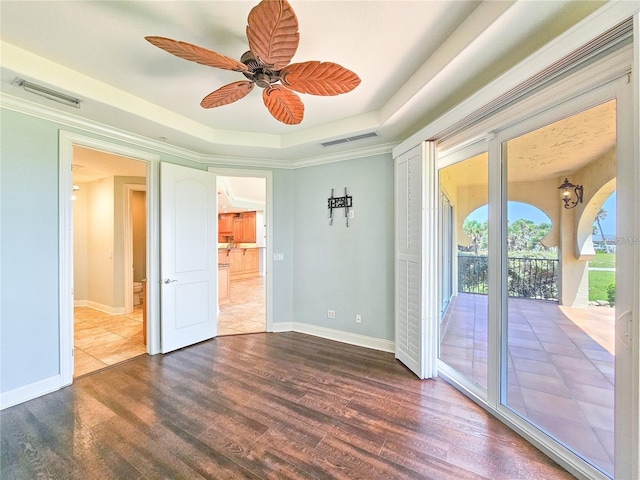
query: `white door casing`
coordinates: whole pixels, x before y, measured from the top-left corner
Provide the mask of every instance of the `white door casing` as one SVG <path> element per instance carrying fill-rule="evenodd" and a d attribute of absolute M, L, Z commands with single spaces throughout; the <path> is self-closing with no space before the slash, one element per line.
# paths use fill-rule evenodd
<path fill-rule="evenodd" d="M 437 328 L 430 320 L 437 318 L 437 305 L 435 294 L 431 294 L 425 286 L 436 282 L 435 254 L 425 247 L 426 243 L 434 242 L 437 229 L 435 202 L 431 197 L 429 185 L 433 182 L 433 164 L 435 153 L 435 145 L 427 143 L 425 147 L 421 145 L 403 154 L 395 159 L 395 194 L 396 216 L 395 241 L 396 245 L 395 292 L 395 356 L 420 378 L 430 378 L 436 375 L 435 362 L 431 353 L 437 340 L 436 336 Z"/>
<path fill-rule="evenodd" d="M 161 288 L 161 352 L 166 353 L 217 336 L 217 225 L 215 176 L 208 172 L 161 162 Z"/>

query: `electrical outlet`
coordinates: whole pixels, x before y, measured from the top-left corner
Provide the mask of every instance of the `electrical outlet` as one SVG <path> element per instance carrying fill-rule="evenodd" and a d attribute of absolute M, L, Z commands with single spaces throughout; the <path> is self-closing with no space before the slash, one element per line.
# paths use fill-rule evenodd
<path fill-rule="evenodd" d="M 362 316 L 360 314 L 356 314 L 356 322 L 357 324 L 361 324 L 362 322 Z"/>
<path fill-rule="evenodd" d="M 354 210 L 350 209 L 349 212 L 349 217 L 350 219 L 354 219 L 355 218 L 355 214 Z"/>
<path fill-rule="evenodd" d="M 328 312 L 328 318 L 334 318 L 336 317 L 336 313 L 335 310 L 333 310 L 329 309 Z"/>
<path fill-rule="evenodd" d="M 284 253 L 274 253 L 273 256 L 274 261 L 283 261 L 284 259 Z"/>

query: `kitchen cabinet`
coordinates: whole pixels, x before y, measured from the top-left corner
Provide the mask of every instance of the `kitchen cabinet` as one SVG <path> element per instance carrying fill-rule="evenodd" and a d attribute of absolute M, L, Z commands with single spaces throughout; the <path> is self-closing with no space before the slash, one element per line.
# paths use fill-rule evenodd
<path fill-rule="evenodd" d="M 251 212 L 246 212 L 242 214 L 243 223 L 242 228 L 242 243 L 256 243 L 256 211 Z"/>
<path fill-rule="evenodd" d="M 230 279 L 229 266 L 218 266 L 218 300 L 219 304 L 224 304 L 230 301 Z"/>
<path fill-rule="evenodd" d="M 243 262 L 243 273 L 253 276 L 259 274 L 259 270 L 260 248 L 253 248 L 251 249 L 245 249 L 245 252 Z"/>
<path fill-rule="evenodd" d="M 231 249 L 218 249 L 218 260 L 219 264 L 229 264 L 229 272 L 230 278 L 247 278 L 259 275 L 260 248 L 235 248 Z"/>
<path fill-rule="evenodd" d="M 218 243 L 227 243 L 231 240 L 236 243 L 256 243 L 256 211 L 239 213 L 227 213 L 218 215 Z"/>
<path fill-rule="evenodd" d="M 228 241 L 228 237 L 233 234 L 233 223 L 237 215 L 229 213 L 230 214 L 218 214 L 218 242 L 224 243 Z"/>
<path fill-rule="evenodd" d="M 229 252 L 230 274 L 231 277 L 237 277 L 244 273 L 244 249 L 230 249 Z"/>
<path fill-rule="evenodd" d="M 242 217 L 240 216 L 233 219 L 233 230 L 232 228 L 233 235 L 233 239 L 235 243 L 245 243 L 243 236 L 243 225 L 244 221 Z"/>

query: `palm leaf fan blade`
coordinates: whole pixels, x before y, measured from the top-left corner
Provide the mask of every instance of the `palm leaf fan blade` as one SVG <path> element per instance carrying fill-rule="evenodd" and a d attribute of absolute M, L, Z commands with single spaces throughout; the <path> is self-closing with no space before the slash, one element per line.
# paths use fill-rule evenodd
<path fill-rule="evenodd" d="M 200 47 L 189 43 L 158 36 L 148 36 L 144 38 L 155 46 L 183 59 L 195 62 L 204 65 L 234 71 L 247 71 L 247 66 L 240 62 L 217 52 Z"/>
<path fill-rule="evenodd" d="M 310 61 L 301 63 L 292 64 L 282 69 L 281 76 L 283 84 L 297 92 L 323 96 L 331 96 L 346 93 L 351 91 L 359 85 L 361 81 L 357 74 L 335 63 L 329 62 Z"/>
<path fill-rule="evenodd" d="M 279 70 L 288 64 L 294 56 L 299 44 L 298 22 L 294 11 L 286 0 L 264 0 L 252 9 L 248 17 L 248 24 L 246 31 L 249 47 L 255 58 L 274 70 Z"/>
<path fill-rule="evenodd" d="M 282 122 L 289 125 L 295 125 L 300 123 L 304 116 L 304 106 L 300 98 L 293 92 L 279 85 L 275 85 L 263 90 L 263 100 L 265 105 L 273 117 Z"/>
<path fill-rule="evenodd" d="M 239 81 L 224 86 L 207 95 L 201 102 L 201 106 L 204 108 L 214 108 L 232 103 L 245 97 L 254 87 L 254 83 L 247 81 Z"/>

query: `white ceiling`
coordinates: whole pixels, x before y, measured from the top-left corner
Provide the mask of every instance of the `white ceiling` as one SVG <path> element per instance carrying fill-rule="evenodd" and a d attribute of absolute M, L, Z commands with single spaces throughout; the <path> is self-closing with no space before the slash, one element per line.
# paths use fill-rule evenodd
<path fill-rule="evenodd" d="M 345 150 L 395 144 L 404 139 L 598 8 L 600 2 L 529 1 L 515 2 L 364 0 L 356 1 L 290 0 L 299 20 L 300 45 L 293 61 L 319 60 L 336 62 L 358 73 L 363 83 L 350 93 L 334 97 L 302 95 L 306 116 L 299 126 L 287 126 L 273 119 L 265 108 L 258 89 L 236 103 L 208 111 L 198 106 L 203 97 L 224 84 L 245 78 L 239 73 L 220 70 L 182 60 L 147 43 L 143 36 L 156 35 L 186 41 L 238 59 L 247 48 L 245 32 L 247 14 L 258 1 L 0 1 L 2 51 L 1 86 L 2 98 L 17 97 L 150 138 L 206 155 L 260 160 L 294 161 L 339 153 Z M 17 76 L 80 97 L 83 106 L 78 110 L 29 94 L 11 83 Z M 319 146 L 321 142 L 372 131 L 378 132 L 376 138 L 330 147 Z"/>

